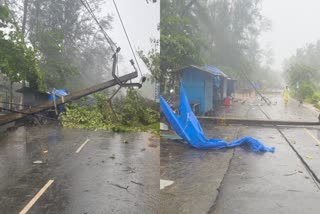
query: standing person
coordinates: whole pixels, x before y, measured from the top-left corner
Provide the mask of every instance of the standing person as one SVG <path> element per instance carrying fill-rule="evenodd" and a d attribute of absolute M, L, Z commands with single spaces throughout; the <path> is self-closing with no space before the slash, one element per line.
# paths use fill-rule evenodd
<path fill-rule="evenodd" d="M 288 104 L 289 96 L 289 89 L 287 85 L 285 89 L 283 92 L 284 102 L 286 106 Z"/>

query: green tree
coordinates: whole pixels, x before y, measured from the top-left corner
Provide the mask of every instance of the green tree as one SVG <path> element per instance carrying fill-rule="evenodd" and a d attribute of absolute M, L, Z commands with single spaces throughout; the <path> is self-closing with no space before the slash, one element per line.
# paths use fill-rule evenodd
<path fill-rule="evenodd" d="M 270 23 L 266 18 L 261 15 L 261 0 L 178 0 L 174 1 L 164 0 L 161 3 L 161 58 L 161 69 L 162 73 L 166 74 L 164 69 L 181 67 L 186 65 L 207 63 L 220 68 L 226 68 L 225 72 L 231 77 L 245 80 L 243 73 L 245 72 L 249 78 L 255 78 L 257 71 L 261 70 L 261 66 L 262 52 L 258 44 L 258 37 L 264 31 L 269 29 Z"/>
<path fill-rule="evenodd" d="M 31 47 L 27 47 L 22 38 L 18 28 L 14 22 L 10 17 L 10 13 L 8 8 L 4 6 L 0 5 L 0 27 L 4 30 L 0 30 L 0 72 L 4 74 L 11 82 L 18 82 L 22 80 L 27 80 L 32 88 L 44 90 L 43 79 L 43 74 L 38 66 L 38 61 L 35 56 L 35 52 Z"/>
<path fill-rule="evenodd" d="M 290 85 L 295 81 L 299 81 L 299 80 L 308 82 L 313 84 L 313 86 L 319 88 L 320 86 L 319 82 L 320 80 L 320 72 L 319 74 L 320 66 L 319 58 L 320 56 L 320 40 L 313 44 L 307 44 L 305 47 L 297 49 L 295 54 L 293 54 L 290 58 L 286 60 L 285 73 L 286 79 Z"/>
<path fill-rule="evenodd" d="M 161 48 L 160 55 L 160 69 L 159 82 L 161 91 L 159 92 L 164 95 L 168 81 L 169 76 L 168 73 L 169 72 L 191 64 L 203 64 L 204 62 L 201 52 L 202 47 L 204 45 L 201 40 L 193 30 L 190 20 L 186 17 L 182 17 L 178 14 L 183 12 L 179 9 L 183 7 L 179 5 L 180 1 L 171 1 L 165 0 L 161 2 L 161 10 L 160 33 L 160 44 Z"/>
<path fill-rule="evenodd" d="M 49 0 L 29 0 L 28 13 L 26 17 L 26 36 L 33 46 L 39 50 L 40 54 L 40 65 L 43 69 L 45 73 L 45 81 L 48 87 L 67 87 L 71 89 L 77 89 L 88 86 L 101 81 L 107 79 L 111 76 L 110 68 L 111 56 L 111 51 L 101 31 L 80 1 L 60 0 L 53 1 Z M 88 0 L 89 3 L 104 29 L 110 29 L 111 25 L 112 17 L 108 15 L 104 17 L 98 17 L 102 0 Z"/>
<path fill-rule="evenodd" d="M 303 82 L 311 84 L 313 87 L 317 85 L 317 79 L 319 78 L 319 74 L 317 70 L 317 69 L 311 67 L 303 64 L 293 64 L 285 70 L 285 75 L 288 85 L 296 87 L 297 82 Z"/>
<path fill-rule="evenodd" d="M 160 41 L 155 39 L 151 39 L 150 41 L 153 46 L 152 48 L 147 54 L 140 50 L 141 51 L 138 51 L 139 56 L 145 64 L 151 73 L 152 77 L 153 80 L 157 82 L 163 81 L 162 79 L 160 67 L 160 56 L 159 43 Z"/>

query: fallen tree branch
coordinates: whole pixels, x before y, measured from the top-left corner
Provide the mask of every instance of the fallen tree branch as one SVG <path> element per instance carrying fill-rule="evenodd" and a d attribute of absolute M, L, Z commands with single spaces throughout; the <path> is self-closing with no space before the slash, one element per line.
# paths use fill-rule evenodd
<path fill-rule="evenodd" d="M 144 186 L 144 184 L 138 182 L 132 181 L 130 182 L 138 185 Z"/>
<path fill-rule="evenodd" d="M 129 186 L 125 187 L 117 184 L 110 183 L 110 184 L 119 188 L 124 189 L 128 191 Z"/>

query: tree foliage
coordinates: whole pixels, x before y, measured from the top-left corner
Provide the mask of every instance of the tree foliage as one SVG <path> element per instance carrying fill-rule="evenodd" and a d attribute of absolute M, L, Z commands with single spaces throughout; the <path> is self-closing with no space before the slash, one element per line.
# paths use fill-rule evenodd
<path fill-rule="evenodd" d="M 114 107 L 112 110 L 105 95 L 99 93 L 94 95 L 96 102 L 95 104 L 88 106 L 79 106 L 75 104 L 67 106 L 67 111 L 63 113 L 62 118 L 63 124 L 65 127 L 76 128 L 99 129 L 118 131 L 131 131 L 159 130 L 159 117 L 160 117 L 158 109 L 153 109 L 149 101 L 139 96 L 136 90 L 132 89 L 128 89 L 127 94 L 123 99 L 119 99 L 114 102 Z"/>
<path fill-rule="evenodd" d="M 52 0 L 30 0 L 26 1 L 6 0 L 6 4 L 10 7 L 13 16 L 20 28 L 23 27 L 25 30 L 23 37 L 27 43 L 39 51 L 39 66 L 45 73 L 45 82 L 48 87 L 67 87 L 70 89 L 79 89 L 107 79 L 111 76 L 110 67 L 111 51 L 101 31 L 80 1 L 60 0 L 50 1 Z M 111 28 L 112 17 L 110 15 L 100 16 L 100 8 L 104 0 L 88 0 L 89 4 L 99 20 L 102 26 L 107 30 Z"/>
<path fill-rule="evenodd" d="M 285 74 L 286 80 L 289 86 L 294 89 L 294 95 L 295 95 L 297 99 L 302 100 L 308 99 L 308 101 L 311 101 L 315 91 L 319 90 L 319 85 L 318 81 L 319 77 L 319 73 L 318 70 L 314 68 L 304 64 L 292 64 L 285 70 Z"/>
<path fill-rule="evenodd" d="M 31 43 L 41 51 L 41 65 L 44 69 L 46 73 L 46 83 L 51 87 L 66 86 L 66 83 L 71 88 L 74 86 L 87 86 L 94 83 L 101 82 L 101 79 L 108 79 L 107 70 L 109 70 L 110 54 L 110 48 L 106 42 L 100 30 L 80 1 L 58 0 L 54 1 L 48 0 L 32 0 L 30 6 L 30 12 L 27 24 Z M 96 14 L 98 15 L 102 1 L 100 0 L 91 0 L 89 3 Z M 104 17 L 100 17 L 100 22 L 105 29 L 109 29 L 112 18 L 109 16 Z"/>
<path fill-rule="evenodd" d="M 202 42 L 195 31 L 191 28 L 193 27 L 190 18 L 181 16 L 181 9 L 183 9 L 185 1 L 173 1 L 165 0 L 161 2 L 161 10 L 160 33 L 160 44 L 161 48 L 160 55 L 160 64 L 161 76 L 160 84 L 161 94 L 165 94 L 166 84 L 168 84 L 169 72 L 190 64 L 201 64 L 204 62 L 201 53 L 201 49 L 204 44 Z"/>
<path fill-rule="evenodd" d="M 145 64 L 150 72 L 151 72 L 152 78 L 153 80 L 157 82 L 163 82 L 160 67 L 160 51 L 159 47 L 160 45 L 160 41 L 156 39 L 151 39 L 150 41 L 153 46 L 151 50 L 147 53 L 144 53 L 142 50 L 138 51 L 139 56 Z"/>
<path fill-rule="evenodd" d="M 299 82 L 304 82 L 309 83 L 315 86 L 317 84 L 316 79 L 318 71 L 314 68 L 307 65 L 301 64 L 292 64 L 287 68 L 285 72 L 286 76 L 287 83 L 291 86 L 292 86 L 296 87 L 296 84 Z"/>
<path fill-rule="evenodd" d="M 180 0 L 173 1 L 168 0 L 163 0 L 161 3 L 161 70 L 164 75 L 168 69 L 175 69 L 192 64 L 201 64 L 206 63 L 220 68 L 224 68 L 227 74 L 234 78 L 242 78 L 239 71 L 246 72 L 247 76 L 253 77 L 256 72 L 261 69 L 261 64 L 262 52 L 258 44 L 258 38 L 261 33 L 269 28 L 270 23 L 261 14 L 261 0 Z"/>
<path fill-rule="evenodd" d="M 32 47 L 27 47 L 22 38 L 18 28 L 15 23 L 10 17 L 10 13 L 8 8 L 4 6 L 0 5 L 0 27 L 2 28 L 0 31 L 0 72 L 4 74 L 11 82 L 18 82 L 22 80 L 27 80 L 32 88 L 44 90 L 43 79 L 43 74 L 38 65 L 38 61 L 36 57 L 36 53 Z"/>
<path fill-rule="evenodd" d="M 319 60 L 320 54 L 320 41 L 313 44 L 309 44 L 302 48 L 297 48 L 296 53 L 286 60 L 285 65 L 285 75 L 286 79 L 289 84 L 295 84 L 299 81 L 303 81 L 312 85 L 313 88 L 319 89 L 320 87 L 319 80 L 320 82 L 320 64 Z"/>

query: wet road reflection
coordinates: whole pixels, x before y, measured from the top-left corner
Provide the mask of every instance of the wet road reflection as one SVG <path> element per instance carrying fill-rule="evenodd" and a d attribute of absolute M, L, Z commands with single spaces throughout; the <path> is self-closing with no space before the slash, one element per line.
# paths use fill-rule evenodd
<path fill-rule="evenodd" d="M 200 121 L 207 138 L 222 138 L 227 141 L 246 136 L 251 136 L 258 139 L 266 145 L 276 147 L 275 153 L 255 154 L 244 147 L 227 150 L 210 151 L 206 150 L 196 150 L 185 144 L 165 138 L 161 138 L 161 179 L 174 181 L 171 185 L 163 188 L 160 193 L 161 201 L 160 213 L 166 214 L 171 213 L 211 213 L 215 214 L 226 213 L 244 213 L 248 214 L 259 213 L 319 213 L 318 206 L 320 188 L 319 183 L 315 181 L 308 167 L 320 178 L 320 146 L 316 146 L 319 140 L 319 127 L 307 127 L 308 132 L 302 127 L 279 127 L 291 144 L 289 144 L 276 128 L 272 127 L 231 125 L 225 126 L 212 124 L 208 122 Z M 298 102 L 290 100 L 288 106 L 284 106 L 283 99 L 280 94 L 268 95 L 273 105 L 267 105 L 257 97 L 253 97 L 243 102 L 239 102 L 227 107 L 222 106 L 214 116 L 256 119 L 267 119 L 265 114 L 261 110 L 268 113 L 269 117 L 275 120 L 318 121 L 318 112 L 311 111 L 308 106 L 299 106 Z M 296 153 L 296 151 L 308 165 L 304 164 Z M 295 152 L 290 145 L 296 150 Z"/>
<path fill-rule="evenodd" d="M 7 136 L 0 139 L 0 209 L 5 213 L 18 213 L 31 199 L 50 179 L 55 180 L 52 184 L 30 210 L 29 213 L 157 213 L 159 199 L 159 138 L 147 133 L 124 133 L 118 134 L 100 131 L 95 132 L 86 130 L 66 129 L 54 126 L 45 127 L 21 127 L 17 130 L 8 132 Z M 76 151 L 86 140 L 90 139 L 77 154 Z"/>

